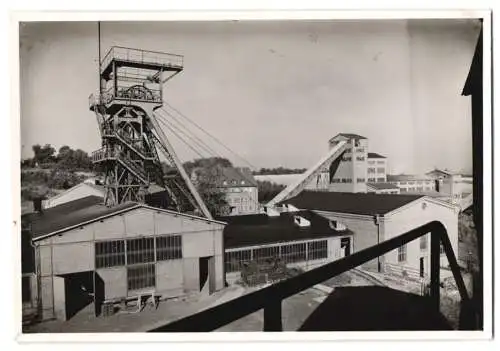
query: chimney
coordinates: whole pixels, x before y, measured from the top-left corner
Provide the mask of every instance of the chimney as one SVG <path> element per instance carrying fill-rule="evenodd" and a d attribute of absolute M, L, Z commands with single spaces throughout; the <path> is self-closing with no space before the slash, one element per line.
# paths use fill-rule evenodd
<path fill-rule="evenodd" d="M 42 203 L 42 198 L 40 197 L 38 197 L 33 200 L 34 210 L 36 212 L 41 213 L 43 212 Z"/>

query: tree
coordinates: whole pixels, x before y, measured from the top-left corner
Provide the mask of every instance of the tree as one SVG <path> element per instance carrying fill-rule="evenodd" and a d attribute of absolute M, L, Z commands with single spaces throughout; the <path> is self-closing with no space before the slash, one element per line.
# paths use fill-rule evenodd
<path fill-rule="evenodd" d="M 59 169 L 72 170 L 92 170 L 93 166 L 92 162 L 88 154 L 84 151 L 80 149 L 74 150 L 69 147 L 65 145 L 60 148 L 58 153 L 57 160 L 57 165 Z"/>
<path fill-rule="evenodd" d="M 291 169 L 280 166 L 281 167 L 271 168 L 262 168 L 258 171 L 254 172 L 255 175 L 268 175 L 287 174 L 301 174 L 307 171 L 307 169 L 305 168 L 301 168 Z"/>
<path fill-rule="evenodd" d="M 221 168 L 229 167 L 233 167 L 232 163 L 228 159 L 220 157 L 211 157 L 209 158 L 201 158 L 190 161 L 184 163 L 183 166 L 188 174 L 191 174 L 192 171 L 197 168 L 206 169 L 212 169 L 218 167 L 223 167 Z"/>
<path fill-rule="evenodd" d="M 280 192 L 285 188 L 285 186 L 267 181 L 257 181 L 258 191 L 258 198 L 259 202 L 263 203 L 267 202 L 271 200 Z"/>
<path fill-rule="evenodd" d="M 45 163 L 52 162 L 56 161 L 54 156 L 56 151 L 54 147 L 53 147 L 49 144 L 45 144 L 43 147 L 38 144 L 34 145 L 33 145 L 32 149 L 34 153 L 34 157 L 33 160 L 37 163 Z"/>
<path fill-rule="evenodd" d="M 209 211 L 214 216 L 224 216 L 230 214 L 230 209 L 226 199 L 226 195 L 221 189 L 217 187 L 216 180 L 213 175 L 217 173 L 217 166 L 206 168 L 198 168 L 197 171 L 195 184 L 198 191 Z"/>

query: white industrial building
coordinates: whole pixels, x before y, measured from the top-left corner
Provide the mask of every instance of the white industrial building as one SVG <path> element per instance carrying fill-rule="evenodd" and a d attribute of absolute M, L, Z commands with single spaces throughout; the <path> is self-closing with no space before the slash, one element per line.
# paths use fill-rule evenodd
<path fill-rule="evenodd" d="M 101 198 L 90 196 L 27 215 L 23 219 L 27 234 L 31 235 L 35 259 L 34 275 L 36 291 L 28 291 L 22 295 L 31 296 L 43 319 L 55 318 L 65 320 L 93 301 L 97 315 L 103 303 L 113 303 L 148 295 L 166 298 L 201 292 L 209 294 L 224 287 L 223 230 L 225 223 L 213 220 L 152 207 L 142 204 L 131 202 L 111 207 L 103 206 Z M 25 289 L 31 288 L 26 284 Z"/>
<path fill-rule="evenodd" d="M 300 210 L 308 210 L 337 223 L 343 224 L 352 234 L 353 253 L 402 234 L 432 221 L 440 221 L 446 227 L 456 257 L 458 253 L 458 220 L 459 208 L 451 203 L 440 201 L 423 195 L 406 195 L 388 194 L 303 191 L 298 195 L 281 202 L 295 207 Z M 407 244 L 402 247 L 364 265 L 366 269 L 377 270 L 388 271 L 422 277 L 428 276 L 430 261 L 430 240 L 428 236 Z M 448 262 L 443 253 L 441 260 L 441 267 L 448 267 Z"/>

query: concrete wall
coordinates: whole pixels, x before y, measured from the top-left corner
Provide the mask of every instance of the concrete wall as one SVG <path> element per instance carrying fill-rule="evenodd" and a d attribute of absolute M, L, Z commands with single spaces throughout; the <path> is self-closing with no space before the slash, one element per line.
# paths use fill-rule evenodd
<path fill-rule="evenodd" d="M 329 185 L 329 190 L 337 192 L 366 192 L 367 172 L 367 168 L 368 140 L 366 139 L 354 140 L 356 139 L 350 139 L 347 144 L 348 148 L 345 152 L 341 161 L 333 177 L 332 181 Z M 343 183 L 340 179 L 350 179 L 349 183 Z M 346 138 L 338 138 L 342 140 Z"/>
<path fill-rule="evenodd" d="M 233 207 L 232 210 L 231 215 L 252 214 L 257 213 L 259 209 L 258 202 L 258 191 L 257 187 L 232 187 L 230 188 L 224 188 L 222 189 L 225 194 L 225 198 L 229 206 Z"/>
<path fill-rule="evenodd" d="M 126 267 L 111 267 L 109 268 L 105 268 L 97 269 L 96 272 L 100 279 L 102 279 L 104 283 L 104 297 L 106 300 L 110 300 L 122 298 L 128 295 L 127 286 L 127 271 Z"/>
<path fill-rule="evenodd" d="M 40 278 L 42 291 L 41 298 L 45 318 L 53 318 L 55 309 L 60 316 L 61 306 L 54 306 L 54 278 L 60 275 L 95 270 L 95 241 L 102 241 L 177 234 L 182 236 L 182 259 L 156 262 L 156 286 L 155 291 L 167 297 L 179 296 L 194 291 L 199 291 L 199 257 L 215 257 L 215 276 L 213 277 L 215 289 L 220 291 L 224 286 L 223 247 L 223 225 L 201 219 L 150 208 L 139 208 L 104 219 L 36 242 L 38 259 L 40 266 L 38 274 Z M 106 299 L 117 299 L 129 295 L 127 288 L 127 268 L 123 267 L 100 268 L 96 272 L 104 282 Z"/>
<path fill-rule="evenodd" d="M 58 205 L 89 196 L 95 196 L 104 197 L 104 193 L 88 184 L 82 183 L 65 191 L 64 192 L 44 201 L 44 208 L 50 208 Z"/>
<path fill-rule="evenodd" d="M 458 211 L 445 205 L 437 204 L 425 198 L 415 202 L 384 218 L 385 239 L 388 239 L 409 231 L 436 219 L 443 223 L 447 230 L 455 255 L 458 253 Z M 412 269 L 418 270 L 420 266 L 420 257 L 424 257 L 424 266 L 425 272 L 429 272 L 430 256 L 430 236 L 427 243 L 427 248 L 423 250 L 420 249 L 420 238 L 407 244 L 407 262 L 398 262 L 397 250 L 390 251 L 385 257 L 387 263 L 408 267 Z M 448 266 L 448 260 L 443 254 L 440 261 L 442 266 Z"/>
<path fill-rule="evenodd" d="M 368 173 L 367 171 L 367 177 L 369 178 L 373 178 L 372 182 L 386 182 L 387 178 L 387 160 L 383 158 L 369 158 L 367 164 L 367 168 L 372 168 L 374 172 Z"/>
<path fill-rule="evenodd" d="M 351 253 L 356 252 L 377 244 L 378 239 L 377 237 L 378 229 L 373 217 L 369 216 L 361 216 L 346 214 L 336 213 L 321 211 L 316 211 L 323 216 L 331 220 L 336 220 L 347 226 L 348 229 L 353 232 L 352 241 L 352 248 Z M 377 259 L 364 263 L 363 268 L 370 269 L 377 269 Z M 383 229 L 381 225 L 379 238 L 380 242 L 384 240 Z M 380 258 L 381 262 L 383 262 L 383 257 Z"/>

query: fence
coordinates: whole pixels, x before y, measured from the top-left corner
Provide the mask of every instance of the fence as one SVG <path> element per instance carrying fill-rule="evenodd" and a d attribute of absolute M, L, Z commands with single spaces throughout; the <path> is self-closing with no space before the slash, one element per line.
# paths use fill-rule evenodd
<path fill-rule="evenodd" d="M 347 271 L 425 235 L 431 232 L 431 274 L 429 294 L 432 304 L 436 311 L 439 311 L 440 301 L 440 242 L 443 246 L 451 267 L 463 304 L 470 309 L 471 307 L 467 293 L 453 249 L 445 228 L 440 222 L 434 221 L 413 230 L 358 252 L 339 260 L 330 263 L 302 274 L 206 310 L 149 331 L 152 332 L 205 332 L 212 331 L 259 310 L 264 309 L 264 331 L 282 331 L 282 301 L 287 298 Z"/>

